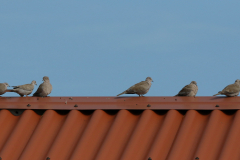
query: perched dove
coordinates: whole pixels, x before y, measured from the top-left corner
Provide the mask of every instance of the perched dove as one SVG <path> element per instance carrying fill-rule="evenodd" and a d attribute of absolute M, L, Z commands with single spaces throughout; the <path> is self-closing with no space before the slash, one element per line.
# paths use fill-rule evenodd
<path fill-rule="evenodd" d="M 15 86 L 11 86 L 14 88 L 7 91 L 10 92 L 14 92 L 18 93 L 22 98 L 25 94 L 27 96 L 32 93 L 33 89 L 34 89 L 34 85 L 37 85 L 35 80 L 34 80 L 30 83 L 32 84 L 27 84 Z"/>
<path fill-rule="evenodd" d="M 8 87 L 9 87 L 8 83 L 0 83 L 0 95 L 4 94 L 6 92 L 7 88 Z"/>
<path fill-rule="evenodd" d="M 192 81 L 192 82 L 181 89 L 177 95 L 174 96 L 182 96 L 195 97 L 198 91 L 197 81 L 196 83 L 196 81 Z"/>
<path fill-rule="evenodd" d="M 51 93 L 52 89 L 52 85 L 50 83 L 49 77 L 45 76 L 44 75 L 43 80 L 44 82 L 39 86 L 37 90 L 33 95 L 33 96 L 40 97 L 45 97 Z"/>
<path fill-rule="evenodd" d="M 235 81 L 236 82 L 227 86 L 221 91 L 220 91 L 216 94 L 212 96 L 221 95 L 226 95 L 228 97 L 233 97 L 238 95 L 240 91 L 240 80 L 238 79 Z"/>
<path fill-rule="evenodd" d="M 153 82 L 152 78 L 151 77 L 147 77 L 145 81 L 142 81 L 132 86 L 123 92 L 117 95 L 118 96 L 124 94 L 138 94 L 140 98 L 141 95 L 142 96 L 148 92 L 151 86 L 151 82 Z"/>

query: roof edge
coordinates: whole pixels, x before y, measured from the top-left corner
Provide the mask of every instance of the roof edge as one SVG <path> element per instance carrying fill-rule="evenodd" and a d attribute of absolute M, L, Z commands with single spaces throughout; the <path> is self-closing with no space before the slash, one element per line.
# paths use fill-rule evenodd
<path fill-rule="evenodd" d="M 109 110 L 117 110 L 121 109 L 136 110 L 146 110 L 144 109 L 159 110 L 163 109 L 166 110 L 172 109 L 181 110 L 187 110 L 191 109 L 198 110 L 213 110 L 217 109 L 222 110 L 236 109 L 240 109 L 240 97 L 225 97 L 221 96 L 217 97 L 164 97 L 159 97 L 43 97 L 0 97 L 0 109 L 39 109 L 70 110 L 94 110 L 98 109 Z"/>

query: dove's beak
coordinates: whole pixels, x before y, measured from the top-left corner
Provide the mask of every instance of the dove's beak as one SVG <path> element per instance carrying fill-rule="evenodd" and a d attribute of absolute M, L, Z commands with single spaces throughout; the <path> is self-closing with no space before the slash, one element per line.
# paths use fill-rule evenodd
<path fill-rule="evenodd" d="M 35 85 L 37 85 L 36 83 Z"/>

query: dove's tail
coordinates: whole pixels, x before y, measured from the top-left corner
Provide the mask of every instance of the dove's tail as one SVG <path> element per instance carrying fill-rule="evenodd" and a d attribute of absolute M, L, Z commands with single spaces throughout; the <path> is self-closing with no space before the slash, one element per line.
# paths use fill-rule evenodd
<path fill-rule="evenodd" d="M 16 89 L 20 87 L 18 86 L 9 86 L 14 88 L 12 89 Z"/>
<path fill-rule="evenodd" d="M 121 94 L 126 94 L 126 91 L 123 92 L 117 95 L 118 96 L 123 95 Z"/>
<path fill-rule="evenodd" d="M 8 89 L 4 92 L 15 92 L 14 89 Z"/>
<path fill-rule="evenodd" d="M 213 95 L 214 96 L 220 95 L 222 93 L 218 92 L 217 94 Z"/>

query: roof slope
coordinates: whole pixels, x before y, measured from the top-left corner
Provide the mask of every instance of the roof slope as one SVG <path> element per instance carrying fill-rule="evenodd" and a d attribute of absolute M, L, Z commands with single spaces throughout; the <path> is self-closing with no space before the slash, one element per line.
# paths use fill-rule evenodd
<path fill-rule="evenodd" d="M 229 159 L 234 160 L 240 159 L 240 142 L 238 139 L 240 132 L 240 110 L 187 110 L 178 110 L 174 109 L 166 110 L 153 110 L 149 109 L 141 110 L 127 110 L 123 109 L 109 110 L 96 109 L 88 110 L 79 110 L 71 109 L 63 111 L 54 110 L 50 108 L 47 110 L 34 110 L 30 109 L 24 110 L 16 110 L 17 107 L 12 110 L 1 109 L 0 114 L 0 124 L 1 128 L 0 137 L 0 157 L 4 160 L 24 160 L 29 159 L 40 160 L 45 159 L 56 160 L 79 160 L 79 158 L 89 160 L 105 160 L 109 159 L 114 160 L 146 160 L 151 158 L 153 160 L 191 160 L 197 157 L 201 160 L 224 160 Z M 46 100 L 50 100 L 53 98 L 47 97 Z M 178 105 L 183 105 L 181 101 Z M 237 101 L 240 99 L 236 97 Z M 16 101 L 15 104 L 19 105 Z"/>

